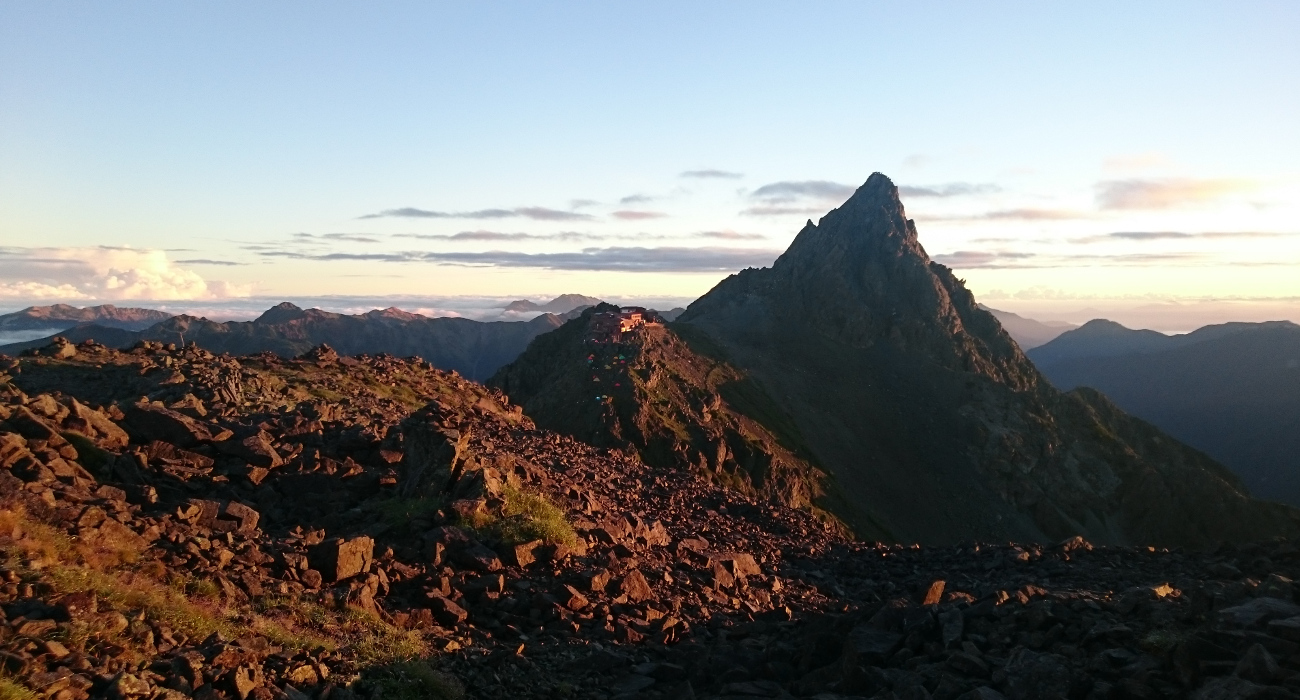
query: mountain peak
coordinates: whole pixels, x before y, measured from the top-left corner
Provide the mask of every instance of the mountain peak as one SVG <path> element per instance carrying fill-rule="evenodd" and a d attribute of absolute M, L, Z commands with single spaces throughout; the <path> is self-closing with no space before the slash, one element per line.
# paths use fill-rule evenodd
<path fill-rule="evenodd" d="M 274 324 L 285 323 L 305 317 L 307 315 L 304 310 L 292 303 L 286 301 L 272 307 L 265 312 L 255 320 L 255 323 L 266 324 Z"/>

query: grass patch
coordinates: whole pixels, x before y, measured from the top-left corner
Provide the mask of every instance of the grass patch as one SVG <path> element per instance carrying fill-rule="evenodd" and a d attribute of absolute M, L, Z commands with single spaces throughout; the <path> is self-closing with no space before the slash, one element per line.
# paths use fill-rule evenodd
<path fill-rule="evenodd" d="M 433 668 L 429 664 L 422 662 L 404 662 L 389 665 L 370 670 L 362 684 L 372 689 L 371 696 L 375 696 L 374 690 L 379 690 L 379 696 L 389 700 L 422 700 L 428 698 L 439 700 L 460 700 L 466 696 L 463 685 L 454 678 Z"/>
<path fill-rule="evenodd" d="M 343 630 L 355 643 L 351 645 L 357 654 L 359 662 L 364 665 L 407 662 L 429 654 L 429 648 L 417 630 L 402 630 L 383 621 L 372 613 L 356 608 L 348 607 L 343 612 Z"/>
<path fill-rule="evenodd" d="M 500 517 L 478 514 L 467 525 L 471 528 L 489 535 L 507 544 L 516 544 L 537 540 L 573 546 L 577 541 L 577 536 L 572 527 L 565 518 L 564 512 L 543 494 L 506 485 L 503 490 L 504 506 Z"/>
<path fill-rule="evenodd" d="M 39 696 L 31 690 L 5 675 L 0 675 L 0 700 L 37 700 Z"/>

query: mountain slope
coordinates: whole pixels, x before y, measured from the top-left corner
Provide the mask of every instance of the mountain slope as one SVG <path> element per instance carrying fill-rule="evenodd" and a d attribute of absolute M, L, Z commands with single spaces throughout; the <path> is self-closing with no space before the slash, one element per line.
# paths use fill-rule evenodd
<path fill-rule="evenodd" d="M 1053 340 L 1065 332 L 1075 329 L 1075 325 L 1059 322 L 1045 323 L 1010 312 L 998 310 L 980 304 L 979 307 L 993 315 L 999 322 L 1003 328 L 1017 343 L 1023 351 L 1043 345 Z"/>
<path fill-rule="evenodd" d="M 521 353 L 531 339 L 564 323 L 562 317 L 546 313 L 526 322 L 481 322 L 459 318 L 431 318 L 391 308 L 353 316 L 297 307 L 287 301 L 272 308 L 252 322 L 216 322 L 190 316 L 176 316 L 138 332 L 128 334 L 92 325 L 79 326 L 61 334 L 74 342 L 92 339 L 122 348 L 139 340 L 170 342 L 194 342 L 208 351 L 240 355 L 271 352 L 284 357 L 295 357 L 320 344 L 328 344 L 344 355 L 387 353 L 398 357 L 421 356 L 443 370 L 454 370 L 471 379 L 484 379 Z M 48 339 L 0 347 L 1 352 L 13 353 L 47 344 Z"/>
<path fill-rule="evenodd" d="M 1203 544 L 1223 539 L 1250 539 L 1296 530 L 1289 509 L 1251 501 L 1229 470 L 1116 408 L 1095 391 L 1062 393 L 1048 385 L 991 314 L 979 309 L 970 293 L 948 268 L 929 260 L 889 178 L 876 173 L 843 205 L 814 225 L 810 221 L 772 268 L 746 270 L 728 278 L 690 306 L 677 322 L 708 336 L 722 357 L 779 401 L 854 507 L 840 515 L 862 530 L 876 523 L 903 541 L 948 542 L 972 539 L 1051 539 L 1077 534 L 1112 542 Z"/>
<path fill-rule="evenodd" d="M 1148 421 L 1229 466 L 1256 496 L 1300 506 L 1300 326 L 1284 322 L 1257 324 L 1227 324 L 1207 327 L 1186 335 L 1168 337 L 1154 349 L 1120 355 L 1086 355 L 1074 344 L 1061 348 L 1076 354 L 1058 352 L 1045 358 L 1029 353 L 1046 377 L 1061 390 L 1087 385 L 1104 393 L 1121 408 Z M 1067 359 L 1048 360 L 1065 354 Z"/>
<path fill-rule="evenodd" d="M 662 326 L 651 326 L 625 334 L 621 343 L 587 343 L 593 316 L 619 309 L 603 303 L 555 331 L 538 337 L 516 361 L 500 370 L 489 382 L 517 401 L 539 426 L 574 436 L 591 444 L 635 449 L 649 465 L 693 469 L 714 481 L 797 508 L 808 508 L 824 495 L 823 474 L 809 462 L 797 430 L 774 403 L 734 368 L 692 351 L 676 333 Z"/>

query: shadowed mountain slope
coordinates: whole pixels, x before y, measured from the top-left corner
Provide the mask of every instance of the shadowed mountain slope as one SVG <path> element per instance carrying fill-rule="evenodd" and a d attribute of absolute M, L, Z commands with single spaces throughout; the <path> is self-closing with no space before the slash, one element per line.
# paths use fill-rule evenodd
<path fill-rule="evenodd" d="M 1104 393 L 1120 407 L 1219 460 L 1233 470 L 1255 496 L 1300 506 L 1300 327 L 1286 321 L 1254 324 L 1240 323 L 1209 326 L 1185 335 L 1146 338 L 1152 331 L 1135 331 L 1113 324 L 1124 332 L 1112 332 L 1113 344 L 1100 346 L 1070 333 L 1028 354 L 1048 379 L 1061 390 L 1087 385 Z M 1119 353 L 1116 347 L 1141 348 Z M 1129 341 L 1140 337 L 1140 345 Z"/>
<path fill-rule="evenodd" d="M 863 532 L 882 529 L 901 541 L 948 542 L 972 539 L 1056 539 L 1079 533 L 1102 541 L 1179 545 L 1264 537 L 1296 530 L 1292 510 L 1251 500 L 1227 468 L 1121 411 L 1093 390 L 1061 393 L 1047 383 L 990 313 L 978 308 L 972 295 L 947 267 L 929 260 L 889 178 L 876 173 L 844 204 L 815 225 L 810 221 L 772 268 L 749 269 L 728 278 L 688 308 L 677 322 L 707 336 L 717 355 L 764 389 L 790 416 L 820 465 L 829 471 L 853 507 L 838 514 Z"/>
<path fill-rule="evenodd" d="M 517 360 L 500 370 L 488 383 L 512 397 L 539 426 L 567 434 L 594 445 L 635 449 L 647 463 L 666 467 L 691 468 L 708 479 L 791 507 L 808 508 L 825 501 L 824 474 L 811 464 L 797 429 L 770 398 L 732 366 L 693 351 L 673 330 L 657 324 L 622 334 L 622 343 L 589 342 L 595 316 L 618 311 L 618 307 L 602 303 L 557 330 L 537 337 Z"/>

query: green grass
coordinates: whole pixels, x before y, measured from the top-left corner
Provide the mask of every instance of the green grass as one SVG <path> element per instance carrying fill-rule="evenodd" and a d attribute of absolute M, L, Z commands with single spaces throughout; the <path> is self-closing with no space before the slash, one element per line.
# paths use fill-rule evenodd
<path fill-rule="evenodd" d="M 503 490 L 504 505 L 501 516 L 489 514 L 475 514 L 470 521 L 461 524 L 491 539 L 495 539 L 507 544 L 516 544 L 538 540 L 569 545 L 577 544 L 577 536 L 572 527 L 565 518 L 564 512 L 543 494 L 507 486 Z"/>
<path fill-rule="evenodd" d="M 502 490 L 505 503 L 502 522 L 505 530 L 512 537 L 502 538 L 516 543 L 540 539 L 548 542 L 572 545 L 576 543 L 577 537 L 572 527 L 564 517 L 564 512 L 543 494 L 507 486 Z"/>
<path fill-rule="evenodd" d="M 414 630 L 403 630 L 388 624 L 372 613 L 356 608 L 348 607 L 343 612 L 343 630 L 353 642 L 350 646 L 355 650 L 362 665 L 373 665 L 407 662 L 428 655 L 429 648 L 420 633 Z"/>

